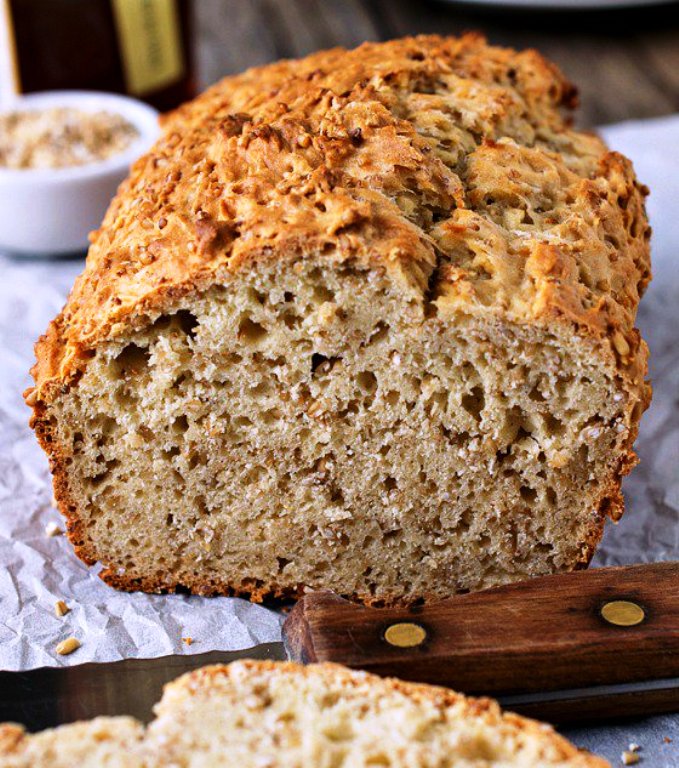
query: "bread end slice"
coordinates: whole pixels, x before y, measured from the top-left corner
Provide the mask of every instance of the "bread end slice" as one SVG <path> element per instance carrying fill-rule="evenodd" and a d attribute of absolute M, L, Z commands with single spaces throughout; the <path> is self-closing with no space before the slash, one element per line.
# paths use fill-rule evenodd
<path fill-rule="evenodd" d="M 58 768 L 62 766 L 154 768 L 177 766 L 183 768 L 230 765 L 242 768 L 330 768 L 380 766 L 395 768 L 517 768 L 604 768 L 608 762 L 577 750 L 549 726 L 511 714 L 503 714 L 496 703 L 487 699 L 469 699 L 446 689 L 382 678 L 330 664 L 302 666 L 288 663 L 244 661 L 225 666 L 206 667 L 183 676 L 166 686 L 154 720 L 146 727 L 128 718 L 99 718 L 28 736 L 15 726 L 0 726 L 0 768 Z"/>
<path fill-rule="evenodd" d="M 511 713 L 502 713 L 497 703 L 489 699 L 470 699 L 444 688 L 385 678 L 328 663 L 302 667 L 293 663 L 243 661 L 226 666 L 210 666 L 183 676 L 167 686 L 147 736 L 147 743 L 164 759 L 172 761 L 180 755 L 205 750 L 206 737 L 194 724 L 205 723 L 210 734 L 225 734 L 210 737 L 209 755 L 217 755 L 226 743 L 234 761 L 245 766 L 256 765 L 284 766 L 382 766 L 418 768 L 435 765 L 444 768 L 474 768 L 554 766 L 565 768 L 606 768 L 608 762 L 580 751 L 546 725 Z M 255 753 L 260 763 L 249 762 Z"/>
<path fill-rule="evenodd" d="M 147 764 L 141 755 L 140 749 L 145 727 L 133 718 L 125 717 L 99 717 L 89 721 L 82 721 L 30 735 L 21 726 L 10 724 L 0 724 L 0 768 L 147 768 Z"/>

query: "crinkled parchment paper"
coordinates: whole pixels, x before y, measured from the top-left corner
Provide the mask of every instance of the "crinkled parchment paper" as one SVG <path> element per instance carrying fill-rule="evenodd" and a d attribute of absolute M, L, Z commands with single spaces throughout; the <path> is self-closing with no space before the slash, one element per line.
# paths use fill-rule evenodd
<path fill-rule="evenodd" d="M 60 523 L 59 514 L 50 506 L 51 490 L 46 461 L 27 425 L 28 413 L 20 394 L 30 382 L 27 372 L 33 362 L 32 345 L 61 306 L 83 262 L 0 258 L 0 669 L 13 670 L 54 665 L 223 650 L 235 650 L 280 639 L 281 616 L 276 612 L 235 598 L 209 598 L 118 593 L 101 582 L 94 571 L 79 563 L 64 536 L 47 538 L 44 528 L 49 521 Z M 643 420 L 637 447 L 642 462 L 624 484 L 628 511 L 619 526 L 609 525 L 594 564 L 605 565 L 679 558 L 679 258 L 674 254 L 679 242 L 679 117 L 607 127 L 603 132 L 612 147 L 633 158 L 639 176 L 652 190 L 648 209 L 653 226 L 654 280 L 641 305 L 638 323 L 650 347 L 654 400 Z M 644 745 L 647 764 L 659 767 L 678 763 L 679 728 L 676 717 L 667 716 L 615 729 L 594 729 L 570 733 L 576 740 L 618 762 L 628 740 Z M 70 633 L 81 639 L 83 645 L 73 656 L 57 657 L 54 646 Z M 62 598 L 73 610 L 61 620 L 54 615 L 54 602 Z M 195 641 L 190 647 L 181 641 L 188 635 Z M 663 735 L 672 736 L 673 745 L 662 742 Z"/>

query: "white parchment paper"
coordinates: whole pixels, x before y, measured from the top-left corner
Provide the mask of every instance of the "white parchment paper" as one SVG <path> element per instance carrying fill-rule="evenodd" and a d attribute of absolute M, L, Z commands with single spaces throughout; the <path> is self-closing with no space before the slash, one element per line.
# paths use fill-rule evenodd
<path fill-rule="evenodd" d="M 59 309 L 83 264 L 81 259 L 66 261 L 27 260 L 0 256 L 0 669 L 14 670 L 134 657 L 200 653 L 212 650 L 236 650 L 280 639 L 281 616 L 276 612 L 238 599 L 122 594 L 108 587 L 75 557 L 65 537 L 47 538 L 45 524 L 61 520 L 50 504 L 51 490 L 46 461 L 27 425 L 28 413 L 20 394 L 30 382 L 27 372 L 33 361 L 32 344 Z M 609 526 L 602 549 L 596 556 L 596 565 L 679 558 L 679 342 L 679 262 L 673 249 L 679 241 L 679 118 L 609 127 L 604 132 L 611 145 L 633 158 L 640 178 L 654 190 L 648 205 L 654 229 L 654 281 L 643 301 L 639 323 L 652 351 L 651 375 L 656 389 L 653 403 L 643 422 L 638 447 L 642 462 L 625 484 L 629 511 L 618 526 Z M 71 634 L 82 640 L 82 646 L 73 656 L 59 657 L 54 650 L 57 643 Z M 54 603 L 61 598 L 73 609 L 64 619 L 54 616 Z M 184 636 L 194 638 L 190 647 L 181 641 Z"/>

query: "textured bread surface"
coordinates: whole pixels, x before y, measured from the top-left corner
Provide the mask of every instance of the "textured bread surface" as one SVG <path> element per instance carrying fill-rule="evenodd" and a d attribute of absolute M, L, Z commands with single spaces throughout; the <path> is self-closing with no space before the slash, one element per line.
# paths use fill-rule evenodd
<path fill-rule="evenodd" d="M 549 726 L 511 714 L 503 714 L 496 703 L 487 699 L 468 699 L 447 689 L 386 679 L 328 664 L 303 667 L 293 664 L 269 662 L 237 662 L 227 666 L 206 667 L 183 676 L 166 686 L 154 720 L 146 729 L 128 718 L 102 718 L 28 736 L 15 726 L 0 726 L 0 768 L 78 766 L 129 766 L 133 768 L 234 766 L 245 768 L 360 768 L 367 765 L 397 768 L 535 768 L 553 766 L 564 768 L 606 768 L 606 761 L 580 752 Z"/>
<path fill-rule="evenodd" d="M 92 240 L 86 266 L 66 305 L 36 346 L 35 387 L 27 392 L 34 428 L 50 458 L 57 500 L 79 557 L 103 564 L 102 578 L 120 588 L 290 597 L 325 587 L 371 604 L 411 602 L 587 565 L 607 519 L 622 515 L 621 478 L 636 463 L 632 445 L 651 390 L 645 382 L 647 349 L 634 326 L 639 298 L 650 277 L 649 231 L 640 187 L 628 160 L 569 125 L 575 90 L 540 54 L 489 47 L 478 35 L 459 38 L 422 37 L 323 52 L 299 61 L 281 62 L 226 79 L 167 118 L 162 139 L 133 168 Z"/>

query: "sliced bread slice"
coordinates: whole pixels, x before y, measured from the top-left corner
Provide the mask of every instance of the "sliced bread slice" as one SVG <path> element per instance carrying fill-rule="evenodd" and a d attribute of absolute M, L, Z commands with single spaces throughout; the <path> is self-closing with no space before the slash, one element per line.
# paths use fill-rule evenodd
<path fill-rule="evenodd" d="M 303 666 L 287 663 L 244 661 L 225 666 L 209 666 L 188 674 L 167 685 L 156 711 L 156 718 L 146 729 L 128 718 L 100 718 L 28 736 L 12 725 L 0 731 L 0 768 L 50 768 L 76 765 L 80 768 L 130 766 L 136 768 L 233 766 L 239 768 L 365 768 L 379 766 L 398 768 L 530 768 L 545 766 L 565 768 L 606 768 L 607 762 L 579 751 L 547 725 L 509 713 L 504 714 L 493 700 L 468 698 L 443 688 L 386 679 L 331 664 Z"/>

